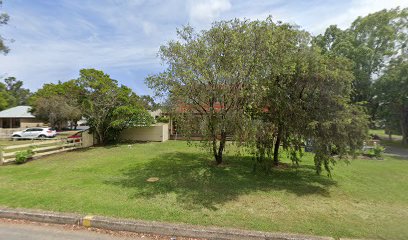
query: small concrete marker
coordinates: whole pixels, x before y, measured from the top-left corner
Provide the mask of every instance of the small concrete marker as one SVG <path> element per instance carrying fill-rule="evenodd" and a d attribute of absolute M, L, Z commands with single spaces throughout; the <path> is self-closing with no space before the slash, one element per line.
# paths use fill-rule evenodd
<path fill-rule="evenodd" d="M 83 217 L 82 220 L 82 226 L 87 227 L 91 227 L 92 223 L 92 221 L 94 217 L 90 215 Z"/>
<path fill-rule="evenodd" d="M 146 180 L 148 182 L 155 182 L 159 181 L 159 178 L 157 177 L 151 177 Z"/>

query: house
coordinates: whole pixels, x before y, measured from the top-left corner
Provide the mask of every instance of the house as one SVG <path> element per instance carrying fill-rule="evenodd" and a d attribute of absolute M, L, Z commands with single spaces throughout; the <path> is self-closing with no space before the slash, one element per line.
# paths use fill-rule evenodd
<path fill-rule="evenodd" d="M 16 107 L 11 108 L 1 111 L 0 112 L 0 128 L 3 129 L 15 129 L 35 127 L 40 127 L 44 126 L 44 122 L 43 122 L 39 120 L 33 115 L 30 112 L 31 107 L 29 106 L 18 106 Z"/>

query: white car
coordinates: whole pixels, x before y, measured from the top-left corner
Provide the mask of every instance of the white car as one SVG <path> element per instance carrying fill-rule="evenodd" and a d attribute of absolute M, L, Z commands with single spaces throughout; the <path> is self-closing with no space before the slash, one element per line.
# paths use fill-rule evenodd
<path fill-rule="evenodd" d="M 51 138 L 56 136 L 56 131 L 51 129 L 52 128 L 29 128 L 22 131 L 14 132 L 13 131 L 12 138 L 23 138 L 25 139 L 30 138 L 28 139 L 37 138 Z"/>

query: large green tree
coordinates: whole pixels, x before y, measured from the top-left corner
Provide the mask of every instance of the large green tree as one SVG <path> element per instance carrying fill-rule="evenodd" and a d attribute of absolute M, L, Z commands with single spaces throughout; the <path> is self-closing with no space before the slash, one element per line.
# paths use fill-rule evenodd
<path fill-rule="evenodd" d="M 50 126 L 54 127 L 58 129 L 62 129 L 69 122 L 74 123 L 81 119 L 82 115 L 81 110 L 78 106 L 71 106 L 64 96 L 54 95 L 48 97 L 38 97 L 35 102 L 33 106 L 33 113 L 37 118 L 45 121 L 50 124 Z"/>
<path fill-rule="evenodd" d="M 145 109 L 148 110 L 153 111 L 158 109 L 160 105 L 161 104 L 156 103 L 153 98 L 149 95 L 141 95 L 140 98 L 140 102 Z"/>
<path fill-rule="evenodd" d="M 30 90 L 25 88 L 23 88 L 23 82 L 20 80 L 18 80 L 14 77 L 9 77 L 4 79 L 6 86 L 7 91 L 13 96 L 14 100 L 12 104 L 12 106 L 25 105 L 28 103 L 28 99 L 30 96 Z"/>
<path fill-rule="evenodd" d="M 178 31 L 179 39 L 161 47 L 160 52 L 162 59 L 169 67 L 164 72 L 147 78 L 147 82 L 157 93 L 167 95 L 179 128 L 187 137 L 198 133 L 203 136 L 203 143 L 210 148 L 217 163 L 221 163 L 226 141 L 228 134 L 238 143 L 251 147 L 258 160 L 262 161 L 273 156 L 276 165 L 279 161 L 279 149 L 281 144 L 292 153 L 293 159 L 297 162 L 302 142 L 308 138 L 313 139 L 316 151 L 316 168 L 319 173 L 323 167 L 329 171 L 334 152 L 344 155 L 361 146 L 366 130 L 366 121 L 363 113 L 349 102 L 352 77 L 349 60 L 340 57 L 321 54 L 319 47 L 312 47 L 310 35 L 291 25 L 279 22 L 275 23 L 269 18 L 265 21 L 246 21 L 234 20 L 214 23 L 211 29 L 196 34 L 189 26 Z"/>
<path fill-rule="evenodd" d="M 83 92 L 76 83 L 75 80 L 69 80 L 71 81 L 46 84 L 29 98 L 29 102 L 32 107 L 32 111 L 35 116 L 51 124 L 51 126 L 59 129 L 64 126 L 69 122 L 76 128 L 77 123 L 83 116 L 80 103 Z"/>
<path fill-rule="evenodd" d="M 6 85 L 0 82 L 0 111 L 10 107 L 14 102 L 14 97 L 11 95 L 7 89 Z"/>
<path fill-rule="evenodd" d="M 120 133 L 123 129 L 134 126 L 143 126 L 151 124 L 154 121 L 150 114 L 140 105 L 139 97 L 129 88 L 125 86 L 119 86 L 117 81 L 113 79 L 102 71 L 93 69 L 81 69 L 80 76 L 76 81 L 77 86 L 84 92 L 80 100 L 82 112 L 90 128 L 94 133 L 99 144 L 105 144 L 117 141 Z"/>
<path fill-rule="evenodd" d="M 288 151 L 293 162 L 297 164 L 302 154 L 302 147 L 305 140 L 311 139 L 314 145 L 316 170 L 320 172 L 323 167 L 330 173 L 330 163 L 335 161 L 333 155 L 346 155 L 355 151 L 362 145 L 367 129 L 367 123 L 365 115 L 359 108 L 350 103 L 351 85 L 353 78 L 351 70 L 351 63 L 346 58 L 322 54 L 320 48 L 312 45 L 312 37 L 307 33 L 287 24 L 275 23 L 269 20 L 256 24 L 253 31 L 257 32 L 258 48 L 257 65 L 255 89 L 258 97 L 254 99 L 257 106 L 250 105 L 246 112 L 252 114 L 248 129 L 256 130 L 248 135 L 253 137 L 245 142 L 256 149 L 255 154 L 258 163 L 268 170 L 272 167 L 271 160 L 274 165 L 279 165 L 279 150 L 281 146 Z"/>
<path fill-rule="evenodd" d="M 327 53 L 346 57 L 353 62 L 353 71 L 355 78 L 353 82 L 353 91 L 352 98 L 353 102 L 359 102 L 368 107 L 373 121 L 375 117 L 377 107 L 377 103 L 373 96 L 375 96 L 372 85 L 375 80 L 381 75 L 391 59 L 399 55 L 407 47 L 408 21 L 408 8 L 401 9 L 397 8 L 394 9 L 384 10 L 370 14 L 364 17 L 358 17 L 347 30 L 342 30 L 335 26 L 330 26 L 323 34 L 316 37 L 315 42 Z"/>
<path fill-rule="evenodd" d="M 392 61 L 390 65 L 383 75 L 375 84 L 380 110 L 385 121 L 388 130 L 392 130 L 395 126 L 399 127 L 402 134 L 402 144 L 408 144 L 408 59 L 407 55 L 401 55 L 400 57 Z"/>
<path fill-rule="evenodd" d="M 7 53 L 9 52 L 9 48 L 5 45 L 4 41 L 5 41 L 4 37 L 0 35 L 0 53 L 8 54 Z M 9 15 L 6 13 L 1 13 L 0 11 L 0 28 L 3 25 L 7 24 L 9 20 Z M 0 10 L 4 1 L 0 0 Z"/>
<path fill-rule="evenodd" d="M 168 45 L 160 47 L 160 55 L 162 59 L 169 67 L 162 73 L 147 78 L 147 84 L 159 94 L 168 94 L 173 107 L 173 116 L 176 120 L 178 125 L 178 131 L 189 138 L 199 133 L 203 138 L 202 144 L 209 148 L 213 155 L 217 164 L 222 164 L 227 135 L 232 135 L 245 116 L 243 113 L 246 100 L 252 99 L 245 95 L 250 93 L 251 87 L 250 83 L 256 63 L 256 57 L 254 36 L 248 32 L 251 22 L 231 21 L 214 23 L 211 29 L 197 34 L 190 26 L 185 27 L 178 31 L 178 41 L 171 41 Z"/>
<path fill-rule="evenodd" d="M 22 81 L 18 81 L 15 77 L 9 77 L 4 79 L 4 83 L 0 82 L 0 110 L 4 109 L 17 106 L 20 105 L 25 105 L 28 103 L 28 99 L 30 95 L 30 93 L 29 89 L 26 89 L 21 86 L 23 86 L 23 82 Z"/>

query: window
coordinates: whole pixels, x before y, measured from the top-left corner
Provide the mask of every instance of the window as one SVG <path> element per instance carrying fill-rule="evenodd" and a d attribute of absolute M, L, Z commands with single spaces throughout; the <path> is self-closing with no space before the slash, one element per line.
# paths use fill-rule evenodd
<path fill-rule="evenodd" d="M 12 128 L 20 128 L 21 122 L 20 124 L 20 119 L 19 118 L 16 118 L 12 119 Z"/>
<path fill-rule="evenodd" d="M 4 118 L 2 120 L 2 128 L 11 128 L 10 123 L 10 119 Z"/>

